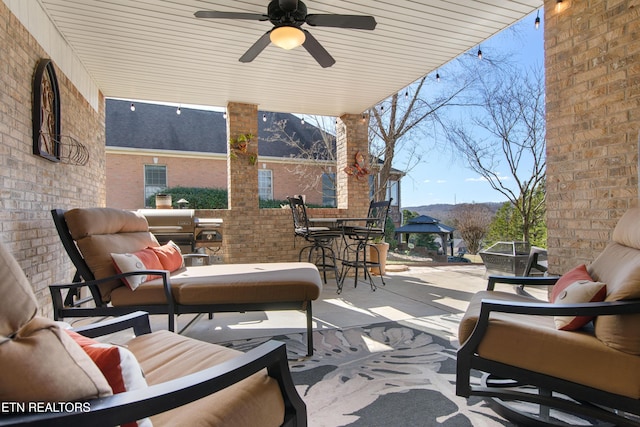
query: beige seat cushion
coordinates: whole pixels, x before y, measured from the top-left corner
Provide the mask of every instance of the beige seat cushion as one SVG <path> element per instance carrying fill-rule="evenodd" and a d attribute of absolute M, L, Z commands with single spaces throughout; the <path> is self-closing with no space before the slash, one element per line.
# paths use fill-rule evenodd
<path fill-rule="evenodd" d="M 284 402 L 276 380 L 267 376 L 266 371 L 262 371 L 244 380 L 214 394 L 179 408 L 151 417 L 154 426 L 232 426 L 236 427 L 273 426 L 280 426 L 284 419 Z M 165 331 L 159 331 L 132 339 L 127 345 L 134 354 L 142 367 L 148 384 L 154 385 L 208 368 L 235 357 L 241 353 L 224 347 L 195 340 Z"/>
<path fill-rule="evenodd" d="M 269 263 L 216 265 L 187 267 L 171 274 L 173 296 L 179 304 L 213 304 L 258 303 L 298 301 L 310 301 L 318 298 L 322 289 L 322 283 L 316 267 L 311 263 Z M 142 284 L 134 291 L 126 287 L 120 287 L 112 291 L 111 297 L 113 306 L 148 304 L 165 304 L 166 300 L 161 279 L 156 279 Z"/>
<path fill-rule="evenodd" d="M 133 253 L 151 246 L 160 246 L 154 235 L 148 231 L 148 224 L 146 219 L 142 214 L 113 208 L 79 208 L 66 211 L 64 217 L 71 235 L 75 241 L 87 265 L 97 280 L 117 274 L 110 253 Z M 105 302 L 110 302 L 112 290 L 124 286 L 122 281 L 118 280 L 99 285 L 100 293 Z"/>
<path fill-rule="evenodd" d="M 51 320 L 36 316 L 37 303 L 29 282 L 16 261 L 4 245 L 0 245 L 0 401 L 38 401 L 57 402 L 93 398 L 111 394 L 111 389 L 103 375 L 82 349 L 62 331 L 56 323 Z"/>
<path fill-rule="evenodd" d="M 607 284 L 607 296 L 605 301 L 614 301 L 640 299 L 640 226 L 640 208 L 634 208 L 627 211 L 618 222 L 612 236 L 613 241 L 603 251 L 587 268 L 593 279 Z M 605 343 L 613 348 L 640 356 L 640 314 L 633 315 L 599 316 L 595 323 L 595 332 L 597 337 Z"/>
<path fill-rule="evenodd" d="M 488 359 L 552 376 L 636 399 L 640 399 L 640 357 L 616 350 L 597 339 L 592 333 L 585 331 L 562 331 L 555 328 L 553 316 L 535 316 L 504 314 L 492 315 L 488 329 L 478 349 L 479 355 Z M 517 295 L 500 292 L 483 291 L 474 296 L 460 326 L 459 336 L 461 343 L 467 340 L 478 318 L 481 299 L 496 299 L 520 301 L 532 300 Z"/>

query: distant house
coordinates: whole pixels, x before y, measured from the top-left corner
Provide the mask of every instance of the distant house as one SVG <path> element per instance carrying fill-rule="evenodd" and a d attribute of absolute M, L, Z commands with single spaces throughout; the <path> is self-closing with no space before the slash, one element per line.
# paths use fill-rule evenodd
<path fill-rule="evenodd" d="M 143 208 L 148 197 L 166 188 L 179 186 L 188 187 L 227 188 L 227 154 L 228 143 L 224 113 L 216 111 L 180 108 L 180 115 L 176 107 L 155 104 L 134 102 L 134 112 L 130 101 L 106 99 L 106 124 L 107 206 L 125 209 Z M 335 206 L 335 163 L 321 158 L 312 160 L 297 147 L 311 150 L 313 143 L 322 139 L 321 130 L 291 114 L 259 112 L 258 123 L 260 139 L 257 165 L 260 198 L 282 200 L 292 194 L 305 194 L 308 204 Z M 390 186 L 397 212 L 400 200 L 400 179 L 403 174 L 396 170 L 394 182 Z M 296 139 L 298 144 L 287 143 L 286 139 Z"/>

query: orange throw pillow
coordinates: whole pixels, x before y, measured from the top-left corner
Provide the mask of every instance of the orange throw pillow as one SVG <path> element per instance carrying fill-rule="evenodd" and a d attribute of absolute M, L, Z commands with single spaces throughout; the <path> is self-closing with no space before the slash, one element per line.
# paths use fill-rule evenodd
<path fill-rule="evenodd" d="M 103 343 L 70 330 L 64 330 L 85 352 L 90 357 L 100 370 L 107 380 L 112 389 L 114 394 L 147 387 L 142 370 L 135 356 L 127 349 L 123 347 Z M 151 421 L 148 418 L 132 423 L 123 424 L 123 427 L 134 427 L 151 426 Z"/>
<path fill-rule="evenodd" d="M 582 264 L 574 268 L 566 273 L 560 277 L 551 290 L 551 294 L 549 298 L 550 302 L 554 302 L 558 297 L 566 288 L 572 284 L 577 281 L 593 281 L 592 277 L 589 274 L 586 269 L 586 265 Z"/>
<path fill-rule="evenodd" d="M 170 241 L 166 244 L 158 247 L 149 247 L 157 256 L 164 269 L 172 272 L 183 267 L 183 263 L 184 265 L 182 254 L 179 246 L 172 241 Z"/>

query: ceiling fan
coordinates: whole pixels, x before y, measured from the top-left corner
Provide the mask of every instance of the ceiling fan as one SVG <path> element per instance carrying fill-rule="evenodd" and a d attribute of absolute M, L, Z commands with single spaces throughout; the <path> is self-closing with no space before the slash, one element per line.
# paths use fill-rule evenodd
<path fill-rule="evenodd" d="M 240 58 L 240 62 L 251 62 L 272 42 L 278 46 L 288 50 L 302 45 L 321 66 L 325 68 L 333 65 L 336 61 L 324 48 L 311 33 L 304 29 L 299 28 L 305 23 L 312 26 L 318 26 L 355 29 L 372 30 L 377 26 L 374 16 L 329 14 L 307 14 L 307 6 L 301 0 L 271 0 L 268 6 L 266 14 L 237 12 L 199 11 L 195 13 L 195 18 L 241 19 L 246 20 L 269 21 L 275 26 L 255 42 Z"/>

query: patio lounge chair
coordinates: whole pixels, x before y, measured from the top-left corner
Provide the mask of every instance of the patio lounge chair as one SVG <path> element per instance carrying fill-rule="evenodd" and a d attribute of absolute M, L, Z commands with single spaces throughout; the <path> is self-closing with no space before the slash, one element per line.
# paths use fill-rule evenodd
<path fill-rule="evenodd" d="M 129 425 L 138 419 L 156 427 L 184 425 L 203 426 L 307 426 L 306 408 L 296 391 L 291 378 L 284 344 L 270 341 L 246 353 L 189 338 L 163 330 L 151 333 L 148 314 L 140 312 L 77 329 L 82 335 L 67 331 L 57 322 L 37 315 L 38 307 L 31 285 L 16 261 L 4 246 L 0 244 L 0 385 L 0 401 L 3 409 L 0 415 L 0 426 L 100 426 Z M 124 347 L 95 342 L 86 337 L 94 337 L 132 329 L 136 336 L 127 340 Z M 123 340 L 126 334 L 117 334 Z"/>
<path fill-rule="evenodd" d="M 468 397 L 473 395 L 489 397 L 498 411 L 519 424 L 544 425 L 569 425 L 554 423 L 552 407 L 584 418 L 599 420 L 619 426 L 637 426 L 640 422 L 640 226 L 640 207 L 628 211 L 620 219 L 613 233 L 613 240 L 589 266 L 578 266 L 561 277 L 510 277 L 490 276 L 487 291 L 478 292 L 472 299 L 459 327 L 460 348 L 457 357 L 456 395 Z M 522 294 L 521 286 L 552 285 L 550 303 Z M 514 285 L 520 294 L 493 290 L 498 283 Z M 517 401 L 539 404 L 537 413 L 522 410 L 528 405 L 514 406 Z M 480 385 L 472 383 L 471 370 L 485 372 Z"/>
<path fill-rule="evenodd" d="M 178 268 L 169 275 L 161 274 L 166 268 L 152 268 L 144 264 L 126 271 L 117 271 L 113 261 L 127 255 L 135 255 L 160 245 L 149 230 L 147 220 L 141 214 L 112 208 L 88 208 L 65 211 L 57 209 L 51 212 L 63 245 L 77 270 L 73 285 L 50 285 L 55 320 L 72 317 L 116 316 L 141 310 L 153 314 L 168 314 L 168 330 L 174 331 L 174 316 L 186 313 L 203 313 L 278 310 L 306 310 L 308 355 L 313 354 L 312 329 L 312 301 L 319 297 L 323 285 L 316 265 L 308 263 L 267 263 L 191 266 Z M 80 297 L 80 288 L 89 288 L 90 297 Z M 158 277 L 141 283 L 149 275 Z M 131 285 L 126 287 L 123 278 Z"/>

